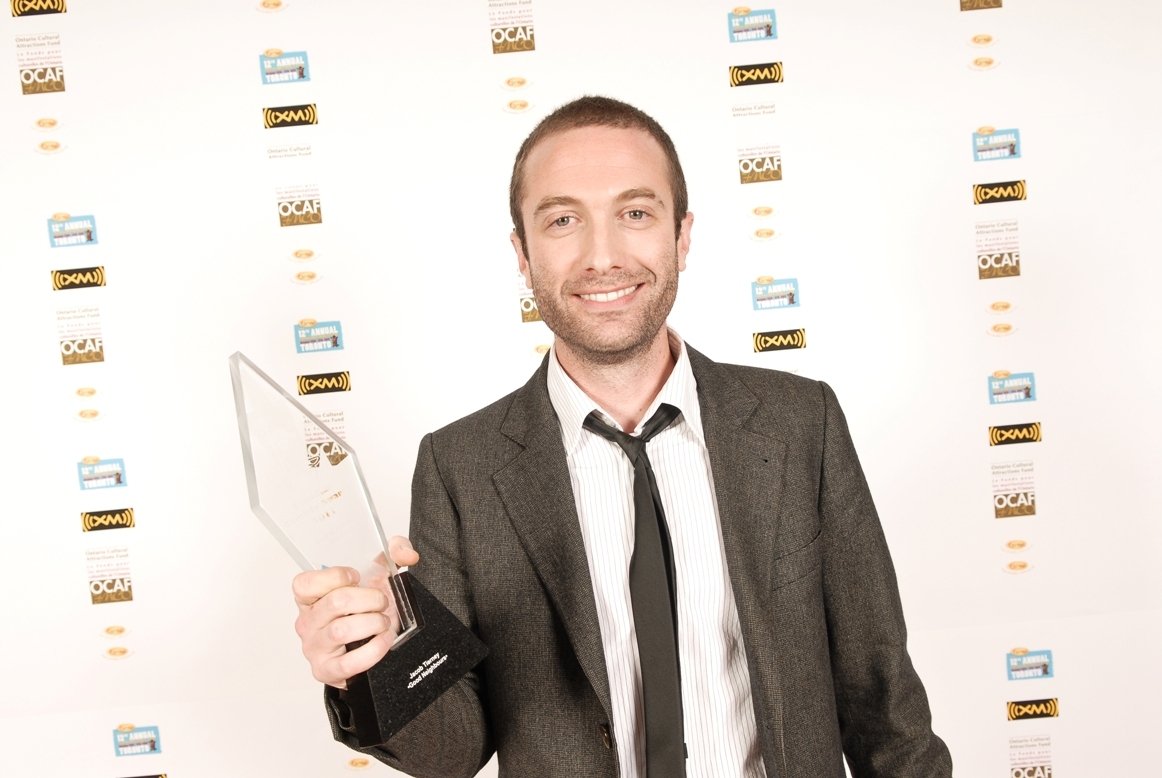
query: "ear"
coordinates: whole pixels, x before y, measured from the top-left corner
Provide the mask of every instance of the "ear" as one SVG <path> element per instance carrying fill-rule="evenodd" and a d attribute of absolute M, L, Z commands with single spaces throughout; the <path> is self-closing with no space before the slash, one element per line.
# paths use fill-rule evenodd
<path fill-rule="evenodd" d="M 685 216 L 681 221 L 677 238 L 676 251 L 679 271 L 684 271 L 686 268 L 686 257 L 690 250 L 691 238 L 691 233 L 694 217 L 693 212 L 687 212 Z"/>
<path fill-rule="evenodd" d="M 532 281 L 531 270 L 523 246 L 519 237 L 515 230 L 510 233 L 510 242 L 513 247 L 518 263 L 519 272 L 523 275 L 527 288 L 532 289 Z"/>

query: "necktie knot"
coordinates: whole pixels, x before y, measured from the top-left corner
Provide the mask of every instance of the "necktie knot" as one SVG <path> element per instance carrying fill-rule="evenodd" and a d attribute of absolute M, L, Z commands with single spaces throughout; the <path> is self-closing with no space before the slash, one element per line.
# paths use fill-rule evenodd
<path fill-rule="evenodd" d="M 619 445 L 632 463 L 636 464 L 639 458 L 644 452 L 646 442 L 670 426 L 680 414 L 680 409 L 668 404 L 661 404 L 656 412 L 643 426 L 640 436 L 633 436 L 615 428 L 601 419 L 597 411 L 591 412 L 582 423 L 584 428 Z"/>

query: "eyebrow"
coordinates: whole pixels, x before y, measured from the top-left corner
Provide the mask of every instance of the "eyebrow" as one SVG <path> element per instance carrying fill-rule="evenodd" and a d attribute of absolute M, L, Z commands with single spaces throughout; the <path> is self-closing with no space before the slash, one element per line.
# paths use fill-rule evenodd
<path fill-rule="evenodd" d="M 655 191 L 649 188 L 640 187 L 626 190 L 618 194 L 614 201 L 622 203 L 638 199 L 651 200 L 664 206 L 665 202 L 659 197 Z M 533 213 L 535 216 L 553 208 L 564 206 L 571 207 L 579 205 L 580 201 L 574 197 L 562 195 L 544 197 L 538 204 Z"/>

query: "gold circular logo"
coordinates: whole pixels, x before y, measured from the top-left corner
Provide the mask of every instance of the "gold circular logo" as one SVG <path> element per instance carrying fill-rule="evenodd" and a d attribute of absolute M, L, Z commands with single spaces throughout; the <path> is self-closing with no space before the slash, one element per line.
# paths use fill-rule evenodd
<path fill-rule="evenodd" d="M 733 9 L 732 13 L 736 16 L 748 16 L 751 12 L 751 8 L 744 6 L 738 6 Z"/>
<path fill-rule="evenodd" d="M 1015 647 L 1009 652 L 1015 656 L 1023 656 L 1029 654 L 1029 649 L 1026 647 Z"/>
<path fill-rule="evenodd" d="M 997 370 L 992 374 L 994 378 L 999 379 L 1003 379 L 1008 378 L 1011 374 L 1011 372 L 1007 370 Z"/>
<path fill-rule="evenodd" d="M 770 284 L 774 282 L 774 277 L 769 275 L 763 275 L 756 278 L 756 283 L 761 284 Z"/>
<path fill-rule="evenodd" d="M 112 659 L 122 659 L 129 655 L 129 649 L 121 646 L 115 646 L 106 650 L 106 656 Z"/>
<path fill-rule="evenodd" d="M 99 412 L 97 409 L 83 409 L 78 412 L 78 416 L 83 420 L 92 420 L 98 418 Z"/>
<path fill-rule="evenodd" d="M 261 8 L 269 10 L 276 10 L 281 9 L 282 5 L 282 0 L 261 0 Z"/>
<path fill-rule="evenodd" d="M 348 766 L 352 769 L 367 769 L 370 765 L 370 760 L 364 757 L 353 757 L 348 762 Z"/>
<path fill-rule="evenodd" d="M 296 260 L 305 261 L 312 260 L 315 256 L 315 252 L 311 249 L 304 249 L 297 249 L 293 252 L 293 256 Z"/>
<path fill-rule="evenodd" d="M 103 630 L 104 634 L 110 637 L 114 637 L 122 635 L 126 632 L 126 627 L 119 625 L 110 625 Z"/>
<path fill-rule="evenodd" d="M 976 34 L 971 39 L 971 43 L 976 46 L 990 46 L 994 41 L 992 34 Z"/>
<path fill-rule="evenodd" d="M 990 329 L 991 332 L 998 335 L 1006 335 L 1011 333 L 1013 329 L 1012 325 L 1008 323 L 998 323 L 993 325 Z"/>
<path fill-rule="evenodd" d="M 52 215 L 52 220 L 60 222 L 68 221 L 71 217 L 70 213 L 64 212 L 57 212 Z"/>
<path fill-rule="evenodd" d="M 549 352 L 550 348 L 550 344 L 537 344 L 534 349 L 536 354 L 543 355 Z"/>
<path fill-rule="evenodd" d="M 982 135 L 989 135 L 993 134 L 996 130 L 996 128 L 992 126 L 987 125 L 977 128 L 977 134 Z"/>
<path fill-rule="evenodd" d="M 1009 571 L 1014 572 L 1023 572 L 1027 570 L 1030 564 L 1024 561 L 1012 561 L 1006 566 Z"/>
<path fill-rule="evenodd" d="M 49 117 L 43 117 L 36 120 L 36 126 L 43 129 L 54 129 L 58 124 L 57 119 Z"/>
<path fill-rule="evenodd" d="M 752 213 L 758 217 L 766 217 L 772 215 L 773 211 L 773 207 L 769 206 L 761 205 L 753 208 Z"/>
<path fill-rule="evenodd" d="M 314 327 L 318 323 L 316 319 L 312 318 L 304 318 L 299 321 L 299 326 L 305 328 Z"/>
<path fill-rule="evenodd" d="M 101 459 L 97 456 L 86 456 L 81 460 L 82 464 L 87 465 L 94 465 L 100 463 Z"/>
<path fill-rule="evenodd" d="M 297 282 L 304 283 L 312 283 L 316 281 L 318 277 L 316 273 L 312 271 L 301 271 L 293 276 Z"/>
<path fill-rule="evenodd" d="M 76 395 L 80 397 L 90 397 L 95 395 L 97 390 L 93 387 L 79 387 L 76 391 Z"/>
<path fill-rule="evenodd" d="M 973 60 L 971 66 L 975 69 L 990 69 L 995 66 L 996 63 L 994 59 L 990 57 L 978 57 Z"/>
<path fill-rule="evenodd" d="M 62 145 L 59 142 L 51 140 L 47 140 L 40 143 L 38 147 L 42 151 L 48 153 L 59 151 Z"/>
<path fill-rule="evenodd" d="M 1019 551 L 1023 550 L 1028 546 L 1027 541 L 1020 539 L 1015 539 L 1007 542 L 1006 545 L 1007 550 L 1012 551 Z"/>
<path fill-rule="evenodd" d="M 524 88 L 528 84 L 528 80 L 526 78 L 519 76 L 514 76 L 506 79 L 504 83 L 507 88 L 516 89 Z"/>
<path fill-rule="evenodd" d="M 515 112 L 522 112 L 528 109 L 530 106 L 529 101 L 517 99 L 518 100 L 512 100 L 507 103 L 507 110 Z"/>
<path fill-rule="evenodd" d="M 990 304 L 990 310 L 995 313 L 1004 313 L 1010 311 L 1012 307 L 1012 303 L 1008 301 L 996 301 Z"/>
<path fill-rule="evenodd" d="M 775 230 L 770 228 L 760 228 L 755 230 L 754 235 L 756 239 L 764 240 L 772 238 L 775 236 Z"/>
<path fill-rule="evenodd" d="M 131 732 L 136 728 L 134 724 L 130 723 L 120 723 L 117 727 L 118 730 L 124 732 Z"/>
<path fill-rule="evenodd" d="M 284 53 L 282 49 L 276 48 L 269 48 L 264 51 L 264 56 L 270 58 L 274 58 L 281 57 Z"/>

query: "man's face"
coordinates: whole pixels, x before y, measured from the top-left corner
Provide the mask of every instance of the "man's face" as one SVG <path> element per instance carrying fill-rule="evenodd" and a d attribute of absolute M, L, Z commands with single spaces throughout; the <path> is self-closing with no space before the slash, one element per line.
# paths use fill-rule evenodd
<path fill-rule="evenodd" d="M 678 273 L 685 268 L 693 216 L 685 214 L 676 237 L 666 156 L 656 141 L 642 130 L 587 126 L 553 135 L 540 142 L 528 156 L 524 174 L 524 197 L 520 207 L 525 226 L 526 246 L 512 236 L 521 271 L 535 295 L 542 318 L 558 338 L 558 346 L 593 364 L 618 364 L 643 353 L 659 338 L 676 295 Z"/>

